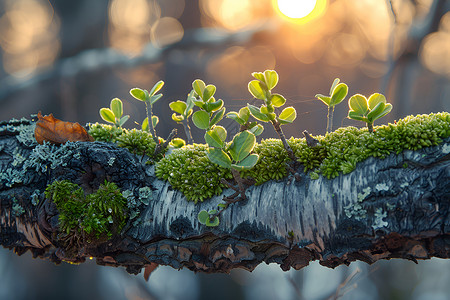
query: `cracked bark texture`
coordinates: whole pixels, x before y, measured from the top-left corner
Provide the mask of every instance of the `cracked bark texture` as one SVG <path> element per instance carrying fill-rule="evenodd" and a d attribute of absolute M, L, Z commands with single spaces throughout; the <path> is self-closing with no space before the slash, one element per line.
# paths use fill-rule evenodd
<path fill-rule="evenodd" d="M 67 179 L 82 186 L 86 193 L 90 193 L 106 180 L 114 182 L 123 190 L 132 190 L 136 194 L 138 189 L 149 185 L 153 191 L 152 199 L 147 206 L 142 206 L 137 225 L 128 224 L 121 235 L 94 247 L 86 245 L 80 251 L 76 262 L 83 262 L 86 257 L 95 257 L 98 265 L 125 266 L 128 272 L 137 273 L 146 265 L 153 263 L 205 272 L 228 272 L 234 268 L 243 268 L 251 271 L 262 262 L 280 264 L 282 270 L 299 269 L 308 265 L 310 261 L 319 260 L 322 265 L 333 268 L 357 260 L 372 263 L 380 259 L 400 258 L 412 260 L 450 257 L 450 138 L 437 146 L 414 151 L 405 151 L 398 155 L 393 154 L 383 160 L 372 158 L 358 164 L 355 171 L 331 180 L 321 177 L 314 181 L 302 172 L 302 180 L 298 182 L 286 179 L 249 187 L 246 192 L 247 200 L 230 206 L 220 217 L 220 226 L 213 228 L 198 223 L 197 215 L 200 210 L 215 208 L 223 196 L 218 196 L 199 204 L 187 201 L 180 192 L 172 189 L 169 183 L 154 178 L 153 167 L 141 163 L 140 158 L 112 144 L 96 142 L 78 142 L 71 145 L 72 153 L 56 165 L 47 167 L 45 171 L 25 170 L 15 160 L 18 152 L 27 161 L 35 145 L 24 143 L 17 126 L 32 126 L 33 122 L 23 121 L 2 122 L 0 133 L 0 166 L 2 177 L 0 188 L 0 244 L 21 254 L 29 250 L 37 257 L 48 259 L 56 263 L 65 260 L 64 251 L 53 234 L 57 227 L 58 213 L 53 204 L 46 200 L 43 193 L 47 185 L 55 180 Z M 10 173 L 24 171 L 20 180 L 9 180 L 6 169 Z M 40 200 L 36 206 L 31 203 L 36 198 Z M 232 190 L 224 190 L 225 195 L 231 194 Z"/>

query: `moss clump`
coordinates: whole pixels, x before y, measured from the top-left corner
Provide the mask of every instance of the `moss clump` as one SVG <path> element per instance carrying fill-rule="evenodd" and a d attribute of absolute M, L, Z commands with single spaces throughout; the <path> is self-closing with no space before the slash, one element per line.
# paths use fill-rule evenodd
<path fill-rule="evenodd" d="M 193 145 L 188 145 L 182 148 L 174 149 L 171 154 L 160 160 L 156 165 L 155 173 L 158 178 L 166 180 L 176 189 L 181 191 L 188 200 L 196 202 L 201 201 L 214 195 L 220 195 L 225 185 L 220 182 L 220 178 L 229 179 L 233 178 L 230 170 L 218 166 L 212 163 L 206 155 L 207 145 L 195 144 Z"/>
<path fill-rule="evenodd" d="M 126 148 L 132 153 L 139 155 L 146 155 L 152 158 L 157 161 L 161 159 L 164 155 L 164 152 L 162 152 L 155 158 L 152 157 L 155 151 L 156 145 L 155 141 L 153 140 L 152 135 L 148 132 L 136 129 L 132 129 L 119 136 L 117 139 L 117 145 L 120 147 Z M 164 143 L 164 139 L 160 138 L 159 139 L 160 144 Z"/>
<path fill-rule="evenodd" d="M 112 235 L 120 232 L 125 224 L 127 214 L 126 207 L 127 202 L 125 196 L 124 198 L 116 184 L 109 182 L 102 184 L 96 192 L 85 196 L 82 188 L 75 184 L 67 180 L 55 181 L 46 188 L 45 193 L 46 197 L 55 203 L 59 213 L 59 230 L 62 234 L 67 235 L 87 236 L 89 238 L 98 238 L 105 237 L 110 238 Z"/>
<path fill-rule="evenodd" d="M 88 132 L 96 141 L 109 142 L 115 143 L 117 140 L 117 138 L 127 131 L 127 130 L 123 128 L 119 128 L 115 126 L 97 123 L 93 124 L 89 124 L 89 128 Z"/>

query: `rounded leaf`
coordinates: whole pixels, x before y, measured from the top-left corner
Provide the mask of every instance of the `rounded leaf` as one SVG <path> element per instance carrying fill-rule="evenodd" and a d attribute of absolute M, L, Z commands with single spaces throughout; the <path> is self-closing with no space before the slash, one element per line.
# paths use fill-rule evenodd
<path fill-rule="evenodd" d="M 253 133 L 256 136 L 258 136 L 263 132 L 264 128 L 261 124 L 258 124 L 249 129 L 249 132 Z"/>
<path fill-rule="evenodd" d="M 223 117 L 225 113 L 226 109 L 225 107 L 222 107 L 222 109 L 216 112 L 212 118 L 209 125 L 212 127 L 220 121 Z"/>
<path fill-rule="evenodd" d="M 188 111 L 192 110 L 195 104 L 194 105 L 195 95 L 195 91 L 194 90 L 190 90 L 192 91 L 188 94 L 186 102 L 187 108 L 186 106 L 185 111 L 190 112 Z"/>
<path fill-rule="evenodd" d="M 202 80 L 198 79 L 196 79 L 192 84 L 193 89 L 195 92 L 199 97 L 203 97 L 203 92 L 205 88 L 206 85 L 205 84 Z"/>
<path fill-rule="evenodd" d="M 201 111 L 198 111 L 193 114 L 192 119 L 194 123 L 195 126 L 201 129 L 208 129 L 209 127 L 209 114 L 205 111 L 199 110 Z"/>
<path fill-rule="evenodd" d="M 123 105 L 121 100 L 117 98 L 115 98 L 111 100 L 110 106 L 111 110 L 116 118 L 119 119 L 120 119 L 123 113 Z"/>
<path fill-rule="evenodd" d="M 331 99 L 332 98 L 321 94 L 316 94 L 315 97 L 322 101 L 322 102 L 328 106 L 330 106 Z"/>
<path fill-rule="evenodd" d="M 361 115 L 354 111 L 349 111 L 348 116 L 348 118 L 355 120 L 367 122 L 368 121 L 367 118 L 362 115 Z"/>
<path fill-rule="evenodd" d="M 363 116 L 367 113 L 368 109 L 368 106 L 366 97 L 360 94 L 354 94 L 349 100 L 349 106 L 351 110 L 360 115 Z"/>
<path fill-rule="evenodd" d="M 207 211 L 205 210 L 203 210 L 199 212 L 198 217 L 198 221 L 202 224 L 206 224 L 207 220 L 209 219 L 209 215 Z"/>
<path fill-rule="evenodd" d="M 214 227 L 218 226 L 220 222 L 218 217 L 216 216 L 215 215 L 212 219 L 211 221 L 211 218 L 209 218 L 207 219 L 205 225 L 209 227 Z"/>
<path fill-rule="evenodd" d="M 252 154 L 248 156 L 241 161 L 235 164 L 232 164 L 232 168 L 240 171 L 245 170 L 247 170 L 253 168 L 256 164 L 258 162 L 259 156 L 258 154 Z"/>
<path fill-rule="evenodd" d="M 204 88 L 202 97 L 203 101 L 207 101 L 214 95 L 216 91 L 216 87 L 215 86 L 210 84 L 211 85 L 208 85 Z"/>
<path fill-rule="evenodd" d="M 380 103 L 382 103 L 386 104 L 386 97 L 383 95 L 379 93 L 374 93 L 369 97 L 368 102 L 369 109 L 372 110 Z"/>
<path fill-rule="evenodd" d="M 142 89 L 138 88 L 134 88 L 130 90 L 130 94 L 136 99 L 142 101 L 147 101 L 146 93 Z"/>
<path fill-rule="evenodd" d="M 121 117 L 119 121 L 119 125 L 121 128 L 124 124 L 130 117 L 129 115 L 127 115 L 123 116 L 122 119 Z"/>
<path fill-rule="evenodd" d="M 163 95 L 164 94 L 156 94 L 158 95 L 154 95 L 150 97 L 150 102 L 152 105 L 160 99 Z"/>
<path fill-rule="evenodd" d="M 345 83 L 341 83 L 337 85 L 336 85 L 331 95 L 331 97 L 330 106 L 334 106 L 342 102 L 347 95 L 348 91 L 348 87 Z"/>
<path fill-rule="evenodd" d="M 243 125 L 245 124 L 244 120 L 240 118 L 239 114 L 238 113 L 233 111 L 234 112 L 230 112 L 226 114 L 226 117 L 232 119 L 238 123 L 238 124 Z"/>
<path fill-rule="evenodd" d="M 174 102 L 169 103 L 169 106 L 171 110 L 181 115 L 184 115 L 187 106 L 185 102 L 179 100 Z"/>
<path fill-rule="evenodd" d="M 379 102 L 372 110 L 371 109 L 367 115 L 367 119 L 371 122 L 379 118 L 380 114 L 384 111 L 385 105 L 385 103 L 381 102 Z"/>
<path fill-rule="evenodd" d="M 261 72 L 253 72 L 251 75 L 258 80 L 262 81 L 263 83 L 265 80 L 265 78 L 263 73 Z"/>
<path fill-rule="evenodd" d="M 231 144 L 228 150 L 233 160 L 237 162 L 241 161 L 251 153 L 256 143 L 256 138 L 254 134 L 246 130 L 235 135 Z"/>
<path fill-rule="evenodd" d="M 207 144 L 211 147 L 222 148 L 226 139 L 227 135 L 227 132 L 225 128 L 219 125 L 220 126 L 215 126 L 213 129 L 206 132 L 204 137 Z"/>
<path fill-rule="evenodd" d="M 330 96 L 332 95 L 333 91 L 338 84 L 339 84 L 340 80 L 339 78 L 335 78 L 335 80 L 334 80 L 330 89 L 330 93 L 329 91 Z"/>
<path fill-rule="evenodd" d="M 170 141 L 170 145 L 175 148 L 180 148 L 186 145 L 186 143 L 183 139 L 179 138 L 175 138 Z"/>
<path fill-rule="evenodd" d="M 244 124 L 247 123 L 250 115 L 250 111 L 249 111 L 248 107 L 244 107 L 239 110 L 239 117 L 243 120 Z"/>
<path fill-rule="evenodd" d="M 149 127 L 148 118 L 147 116 L 143 121 L 141 127 L 142 131 L 149 131 Z"/>
<path fill-rule="evenodd" d="M 248 87 L 249 92 L 256 98 L 261 100 L 265 100 L 266 98 L 264 90 L 268 88 L 265 85 L 265 84 L 258 80 L 251 80 L 253 81 L 249 82 Z"/>
<path fill-rule="evenodd" d="M 278 121 L 282 124 L 291 123 L 296 119 L 296 111 L 294 107 L 287 107 L 282 111 L 278 117 Z"/>
<path fill-rule="evenodd" d="M 274 93 L 276 94 L 272 94 L 271 99 L 271 104 L 275 107 L 279 107 L 285 104 L 286 100 L 282 95 L 278 94 Z"/>
<path fill-rule="evenodd" d="M 249 109 L 251 115 L 256 119 L 260 121 L 267 122 L 271 121 L 270 120 L 270 118 L 266 115 L 260 112 L 260 110 L 255 106 L 248 104 L 247 105 L 247 106 Z"/>
<path fill-rule="evenodd" d="M 173 113 L 172 116 L 172 120 L 174 120 L 176 122 L 182 122 L 184 120 L 184 116 L 182 115 L 178 115 L 175 113 Z"/>
<path fill-rule="evenodd" d="M 268 107 L 266 105 L 262 105 L 260 108 L 260 112 L 263 114 L 268 114 L 270 113 Z"/>
<path fill-rule="evenodd" d="M 152 116 L 152 124 L 154 129 L 159 122 L 159 120 L 158 116 Z"/>
<path fill-rule="evenodd" d="M 209 112 L 217 111 L 218 110 L 222 108 L 224 103 L 223 100 L 220 99 L 216 101 L 211 101 L 207 103 L 208 108 Z"/>
<path fill-rule="evenodd" d="M 164 83 L 164 81 L 160 80 L 162 81 L 158 81 L 152 88 L 149 93 L 149 96 L 153 96 L 163 87 Z"/>
<path fill-rule="evenodd" d="M 207 156 L 211 162 L 212 162 L 222 167 L 229 169 L 231 168 L 231 160 L 229 156 L 222 149 L 218 148 L 209 148 L 207 151 Z"/>
<path fill-rule="evenodd" d="M 107 122 L 111 123 L 115 123 L 115 117 L 113 112 L 108 108 L 101 108 L 99 112 L 102 119 Z"/>
<path fill-rule="evenodd" d="M 272 70 L 266 70 L 264 73 L 265 82 L 269 90 L 273 89 L 277 84 L 279 79 L 279 77 L 276 71 Z"/>

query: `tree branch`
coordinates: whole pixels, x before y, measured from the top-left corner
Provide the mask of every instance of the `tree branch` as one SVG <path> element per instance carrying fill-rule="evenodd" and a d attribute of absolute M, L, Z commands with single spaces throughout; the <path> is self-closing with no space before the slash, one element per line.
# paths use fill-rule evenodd
<path fill-rule="evenodd" d="M 39 160 L 36 149 L 44 148 L 32 143 L 33 123 L 25 120 L 0 122 L 0 244 L 21 254 L 29 250 L 37 257 L 48 259 L 56 263 L 69 259 L 57 236 L 58 213 L 54 205 L 45 198 L 43 193 L 47 185 L 55 180 L 67 179 L 83 187 L 85 193 L 91 193 L 106 180 L 116 183 L 122 191 L 129 190 L 138 196 L 138 189 L 148 186 L 152 189 L 152 198 L 147 205 L 140 205 L 140 216 L 128 223 L 122 234 L 102 243 L 81 245 L 74 262 L 83 262 L 86 257 L 95 257 L 99 265 L 124 266 L 131 273 L 137 273 L 146 265 L 154 263 L 205 272 L 227 272 L 234 268 L 252 270 L 262 262 L 280 264 L 283 270 L 298 269 L 308 265 L 310 261 L 319 260 L 322 265 L 333 268 L 357 260 L 372 263 L 380 259 L 401 258 L 415 261 L 432 257 L 449 258 L 450 254 L 450 139 L 445 140 L 442 144 L 417 151 L 405 151 L 397 156 L 393 154 L 383 160 L 372 158 L 358 164 L 355 171 L 331 180 L 321 177 L 315 181 L 304 175 L 302 181 L 289 184 L 287 178 L 278 182 L 272 181 L 247 189 L 247 200 L 232 205 L 221 214 L 220 225 L 213 228 L 202 225 L 197 220 L 198 211 L 213 209 L 222 200 L 223 194 L 198 204 L 186 201 L 182 194 L 172 189 L 169 183 L 154 178 L 154 166 L 142 164 L 138 158 L 126 150 L 107 143 L 93 142 L 77 142 L 58 147 L 49 147 L 48 156 L 42 155 Z"/>

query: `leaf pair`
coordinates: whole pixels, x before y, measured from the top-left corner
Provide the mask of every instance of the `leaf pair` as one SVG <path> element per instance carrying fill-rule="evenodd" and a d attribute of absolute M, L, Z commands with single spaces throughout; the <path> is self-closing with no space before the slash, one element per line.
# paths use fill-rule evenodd
<path fill-rule="evenodd" d="M 200 211 L 198 215 L 198 220 L 200 223 L 209 227 L 215 227 L 219 225 L 219 219 L 217 215 L 216 217 L 217 212 L 218 211 L 214 209 L 209 211 L 204 210 Z"/>
<path fill-rule="evenodd" d="M 192 84 L 195 95 L 201 99 L 197 100 L 194 96 L 193 103 L 201 109 L 193 114 L 192 118 L 194 125 L 201 129 L 208 130 L 212 129 L 223 117 L 225 113 L 225 107 L 223 107 L 224 102 L 221 99 L 217 100 L 213 97 L 217 88 L 213 85 L 206 85 L 201 79 L 197 79 Z"/>
<path fill-rule="evenodd" d="M 315 97 L 317 98 L 327 105 L 327 106 L 332 107 L 342 102 L 347 95 L 348 93 L 348 86 L 344 83 L 339 83 L 341 79 L 337 78 L 336 78 L 333 83 L 330 89 L 330 93 L 329 96 L 327 96 L 320 94 L 316 94 Z"/>
<path fill-rule="evenodd" d="M 102 119 L 107 122 L 114 124 L 117 127 L 122 127 L 127 120 L 129 119 L 129 115 L 126 115 L 122 117 L 123 113 L 123 104 L 121 100 L 117 98 L 113 98 L 115 99 L 112 99 L 110 104 L 110 108 L 101 108 L 99 112 Z"/>
<path fill-rule="evenodd" d="M 239 112 L 230 112 L 226 114 L 226 117 L 232 119 L 238 123 L 239 125 L 243 126 L 252 133 L 256 136 L 258 136 L 262 133 L 264 129 L 262 125 L 258 124 L 256 123 L 258 122 L 250 122 L 248 121 L 250 116 L 250 111 L 248 107 L 244 107 L 239 110 Z"/>
<path fill-rule="evenodd" d="M 392 109 L 392 105 L 390 103 L 386 103 L 386 99 L 384 95 L 377 93 L 373 93 L 368 99 L 364 96 L 360 94 L 356 94 L 349 99 L 349 104 L 350 110 L 347 116 L 351 119 L 362 121 L 371 124 L 376 120 L 384 116 L 389 113 Z"/>
<path fill-rule="evenodd" d="M 187 97 L 187 98 L 186 102 L 180 100 L 169 103 L 169 106 L 174 113 L 172 115 L 172 119 L 176 122 L 181 122 L 191 116 L 193 112 L 194 102 L 195 97 L 194 96 L 194 90 L 192 90 Z"/>
<path fill-rule="evenodd" d="M 296 111 L 294 107 L 288 107 L 284 109 L 283 110 L 279 115 L 278 118 L 275 113 L 271 112 L 268 111 L 266 106 L 264 106 L 264 105 L 259 108 L 250 104 L 247 104 L 247 108 L 248 107 L 251 114 L 254 118 L 260 121 L 267 122 L 271 121 L 275 119 L 282 125 L 286 124 L 291 123 L 296 119 Z"/>
<path fill-rule="evenodd" d="M 216 126 L 213 130 L 206 132 L 205 139 L 210 147 L 207 152 L 207 156 L 212 162 L 229 169 L 242 170 L 251 169 L 257 162 L 260 157 L 256 154 L 251 154 L 256 143 L 256 138 L 254 134 L 246 130 L 235 135 L 231 144 L 228 148 L 225 148 L 226 130 L 221 126 Z"/>
<path fill-rule="evenodd" d="M 139 88 L 134 88 L 130 90 L 130 94 L 136 99 L 144 102 L 148 102 L 151 106 L 163 96 L 162 94 L 155 94 L 163 87 L 164 83 L 163 81 L 158 81 L 152 88 L 149 93 L 146 89 L 143 90 Z"/>

